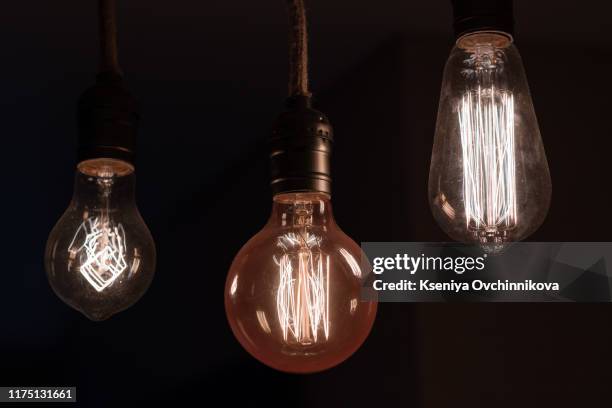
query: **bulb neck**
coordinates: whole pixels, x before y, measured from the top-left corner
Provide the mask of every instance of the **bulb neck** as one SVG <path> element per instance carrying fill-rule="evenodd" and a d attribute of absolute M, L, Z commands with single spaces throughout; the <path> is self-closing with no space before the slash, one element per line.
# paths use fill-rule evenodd
<path fill-rule="evenodd" d="M 268 223 L 270 225 L 297 229 L 314 227 L 323 227 L 335 224 L 329 194 L 318 192 L 312 192 L 310 193 L 284 193 L 275 195 L 273 199 L 273 204 L 272 213 Z"/>
<path fill-rule="evenodd" d="M 501 32 L 481 31 L 475 31 L 464 35 L 457 39 L 456 43 L 458 47 L 469 52 L 486 51 L 488 49 L 503 49 L 511 46 L 513 42 L 513 38 L 506 33 Z"/>
<path fill-rule="evenodd" d="M 90 210 L 96 211 L 120 207 L 124 208 L 135 206 L 135 179 L 134 168 L 129 163 L 116 160 L 102 159 L 82 161 L 77 167 L 72 204 L 78 207 L 84 207 Z"/>
<path fill-rule="evenodd" d="M 511 38 L 514 34 L 513 0 L 451 0 L 453 11 L 453 26 L 456 40 L 469 33 L 486 31 L 503 33 Z"/>
<path fill-rule="evenodd" d="M 274 126 L 270 140 L 271 186 L 274 195 L 288 193 L 309 192 L 331 194 L 331 169 L 330 162 L 333 139 L 333 131 L 328 119 L 324 114 L 312 108 L 310 96 L 296 95 L 287 101 L 287 110 L 279 116 Z"/>

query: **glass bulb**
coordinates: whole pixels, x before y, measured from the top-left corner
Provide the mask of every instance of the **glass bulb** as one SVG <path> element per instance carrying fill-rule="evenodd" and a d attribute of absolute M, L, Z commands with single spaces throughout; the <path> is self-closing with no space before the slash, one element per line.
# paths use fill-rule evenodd
<path fill-rule="evenodd" d="M 476 242 L 489 249 L 502 248 L 505 242 L 522 240 L 536 230 L 544 220 L 550 204 L 551 184 L 547 161 L 520 56 L 509 36 L 495 32 L 478 32 L 461 37 L 453 49 L 445 67 L 432 155 L 429 183 L 429 200 L 436 221 L 452 239 L 463 242 Z"/>
<path fill-rule="evenodd" d="M 227 279 L 225 291 L 225 303 L 228 320 L 235 335 L 245 349 L 264 364 L 285 372 L 305 373 L 321 371 L 341 363 L 357 350 L 368 336 L 375 318 L 377 307 L 376 301 L 361 301 L 362 287 L 369 271 L 364 271 L 360 265 L 362 254 L 360 247 L 340 230 L 333 218 L 329 197 L 321 193 L 292 193 L 275 195 L 271 217 L 265 227 L 242 248 L 232 263 Z"/>
<path fill-rule="evenodd" d="M 134 168 L 126 162 L 113 159 L 94 159 L 83 161 L 78 165 L 73 198 L 68 208 L 50 233 L 46 246 L 45 265 L 51 287 L 64 302 L 83 313 L 91 320 L 104 320 L 134 304 L 148 288 L 154 275 L 156 255 L 154 241 L 135 204 L 134 185 L 135 181 Z"/>

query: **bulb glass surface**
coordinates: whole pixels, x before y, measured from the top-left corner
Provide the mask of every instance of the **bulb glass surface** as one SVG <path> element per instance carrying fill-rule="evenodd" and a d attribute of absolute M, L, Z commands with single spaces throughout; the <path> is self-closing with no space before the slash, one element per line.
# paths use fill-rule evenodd
<path fill-rule="evenodd" d="M 453 49 L 445 67 L 433 148 L 429 181 L 429 200 L 436 221 L 451 238 L 463 242 L 477 242 L 490 249 L 501 248 L 505 242 L 522 240 L 536 230 L 544 220 L 550 204 L 551 184 L 546 156 L 520 56 L 510 37 L 501 33 L 479 32 L 461 37 Z"/>
<path fill-rule="evenodd" d="M 274 200 L 272 215 L 265 227 L 244 246 L 234 260 L 228 274 L 225 292 L 225 303 L 228 320 L 235 335 L 246 350 L 263 363 L 282 371 L 304 373 L 324 370 L 342 362 L 357 350 L 369 334 L 376 315 L 376 301 L 361 301 L 362 287 L 369 271 L 363 270 L 361 264 L 362 253 L 360 247 L 340 230 L 334 221 L 328 196 L 319 193 L 278 194 Z"/>
<path fill-rule="evenodd" d="M 49 281 L 56 294 L 67 304 L 80 311 L 92 320 L 104 320 L 132 305 L 143 295 L 153 278 L 155 267 L 155 248 L 153 240 L 135 204 L 134 189 L 134 168 L 129 164 L 118 160 L 106 159 L 94 159 L 80 163 L 77 170 L 74 193 L 71 203 L 50 234 L 46 248 L 45 265 Z"/>

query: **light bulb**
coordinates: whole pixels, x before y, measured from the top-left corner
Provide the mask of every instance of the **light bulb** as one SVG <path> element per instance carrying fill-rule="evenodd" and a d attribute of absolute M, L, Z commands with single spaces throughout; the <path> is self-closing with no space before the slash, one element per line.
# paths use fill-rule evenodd
<path fill-rule="evenodd" d="M 83 313 L 92 320 L 104 320 L 134 304 L 144 293 L 150 285 L 155 269 L 155 246 L 152 237 L 135 204 L 134 189 L 135 178 L 133 166 L 124 161 L 113 159 L 93 159 L 83 161 L 78 165 L 73 198 L 68 208 L 51 232 L 46 246 L 45 265 L 51 287 L 64 302 Z"/>
<path fill-rule="evenodd" d="M 225 308 L 232 331 L 245 349 L 264 364 L 285 372 L 307 373 L 321 371 L 336 365 L 345 360 L 359 348 L 370 332 L 376 315 L 377 305 L 375 301 L 361 301 L 362 287 L 368 271 L 361 269 L 361 248 L 338 228 L 334 220 L 328 194 L 314 193 L 286 193 L 275 195 L 271 217 L 265 227 L 242 248 L 232 263 L 227 279 L 225 291 Z"/>
<path fill-rule="evenodd" d="M 460 37 L 452 51 L 445 68 L 439 106 L 429 180 L 429 200 L 436 221 L 451 238 L 463 242 L 475 242 L 494 250 L 503 247 L 505 242 L 522 240 L 536 230 L 544 220 L 550 204 L 551 184 L 547 161 L 520 56 L 513 44 L 511 36 L 498 32 L 475 32 Z"/>

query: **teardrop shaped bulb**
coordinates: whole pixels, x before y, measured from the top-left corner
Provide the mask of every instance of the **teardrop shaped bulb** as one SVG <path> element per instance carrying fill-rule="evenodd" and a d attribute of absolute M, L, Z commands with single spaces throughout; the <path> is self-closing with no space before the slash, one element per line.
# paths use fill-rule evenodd
<path fill-rule="evenodd" d="M 151 283 L 155 269 L 155 243 L 136 206 L 134 190 L 135 179 L 133 166 L 123 161 L 112 159 L 85 160 L 78 165 L 73 198 L 68 208 L 50 233 L 46 246 L 45 265 L 49 282 L 55 293 L 66 303 L 94 321 L 104 320 L 134 304 L 144 293 Z"/>
<path fill-rule="evenodd" d="M 476 243 L 493 250 L 501 248 L 507 242 L 522 240 L 535 231 L 542 223 L 548 211 L 551 195 L 551 182 L 546 156 L 520 56 L 510 36 L 496 32 L 476 32 L 461 37 L 452 51 L 444 71 L 429 178 L 429 200 L 434 217 L 442 229 L 453 239 L 461 242 Z"/>
<path fill-rule="evenodd" d="M 227 279 L 225 291 L 225 304 L 228 321 L 235 336 L 248 352 L 266 365 L 285 372 L 304 373 L 321 371 L 339 364 L 355 352 L 367 338 L 375 319 L 377 307 L 376 301 L 362 300 L 362 288 L 369 272 L 361 269 L 362 252 L 359 246 L 341 231 L 334 221 L 328 196 L 320 193 L 288 193 L 275 196 L 272 214 L 266 226 L 242 248 L 232 263 Z"/>

